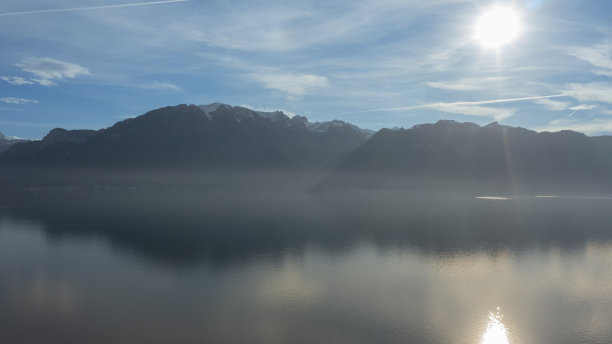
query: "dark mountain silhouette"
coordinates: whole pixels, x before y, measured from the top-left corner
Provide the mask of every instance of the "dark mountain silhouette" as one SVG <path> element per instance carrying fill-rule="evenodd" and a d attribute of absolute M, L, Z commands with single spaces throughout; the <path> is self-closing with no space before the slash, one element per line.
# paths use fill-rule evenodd
<path fill-rule="evenodd" d="M 612 136 L 590 137 L 573 131 L 547 132 L 540 133 L 527 129 L 500 125 L 496 122 L 481 127 L 473 123 L 460 123 L 453 121 L 440 121 L 434 124 L 418 125 L 410 129 L 391 130 L 382 129 L 345 159 L 337 168 L 331 177 L 319 184 L 318 189 L 342 186 L 391 186 L 399 181 L 430 180 L 457 180 L 469 182 L 514 183 L 562 183 L 566 182 L 603 183 L 608 186 L 612 179 Z"/>
<path fill-rule="evenodd" d="M 111 127 L 97 131 L 53 129 L 43 140 L 15 145 L 0 156 L 0 163 L 7 165 L 24 165 L 108 167 L 143 167 L 154 166 L 173 167 L 177 166 L 194 167 L 236 168 L 245 167 L 270 168 L 289 167 L 307 167 L 316 168 L 331 165 L 340 157 L 355 149 L 372 134 L 348 123 L 337 121 L 322 123 L 310 123 L 305 117 L 299 116 L 290 117 L 281 112 L 259 112 L 244 108 L 215 103 L 206 106 L 185 105 L 171 106 L 151 111 L 143 115 L 116 123 Z"/>
<path fill-rule="evenodd" d="M 42 140 L 26 141 L 18 143 L 14 145 L 1 156 L 7 161 L 23 161 L 28 157 L 35 154 L 40 151 L 45 152 L 45 147 L 56 144 L 66 144 L 81 143 L 94 136 L 98 132 L 94 130 L 68 130 L 60 128 L 55 128 L 48 133 Z"/>
<path fill-rule="evenodd" d="M 0 131 L 0 153 L 4 152 L 5 151 L 13 145 L 20 142 L 27 142 L 28 140 L 17 138 L 5 137 Z"/>

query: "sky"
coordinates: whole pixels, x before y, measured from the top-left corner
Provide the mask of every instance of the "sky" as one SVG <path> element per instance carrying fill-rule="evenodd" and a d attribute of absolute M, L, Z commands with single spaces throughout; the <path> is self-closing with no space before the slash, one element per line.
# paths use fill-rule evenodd
<path fill-rule="evenodd" d="M 374 1 L 264 0 L 180 0 L 160 1 L 114 0 L 3 0 L 0 6 L 0 131 L 6 135 L 33 139 L 41 138 L 55 126 L 70 129 L 99 129 L 163 106 L 182 104 L 206 104 L 217 102 L 248 107 L 258 110 L 279 110 L 308 117 L 310 121 L 343 120 L 371 129 L 405 127 L 447 119 L 484 125 L 494 121 L 541 131 L 574 130 L 593 135 L 612 134 L 612 0 L 526 0 L 504 1 L 455 0 L 378 0 Z M 499 7 L 514 12 L 519 31 L 508 43 L 495 47 L 483 44 L 478 26 L 484 15 Z"/>

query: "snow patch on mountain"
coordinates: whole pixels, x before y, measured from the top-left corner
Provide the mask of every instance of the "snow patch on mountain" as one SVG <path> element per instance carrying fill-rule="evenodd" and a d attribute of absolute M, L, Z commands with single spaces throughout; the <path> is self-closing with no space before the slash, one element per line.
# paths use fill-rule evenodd
<path fill-rule="evenodd" d="M 206 115 L 209 118 L 211 118 L 211 113 L 217 110 L 220 106 L 224 105 L 226 105 L 218 102 L 215 102 L 207 105 L 202 105 L 198 106 Z"/>
<path fill-rule="evenodd" d="M 240 122 L 246 119 L 253 119 L 255 115 L 275 122 L 281 122 L 288 126 L 297 125 L 305 125 L 310 132 L 323 133 L 331 130 L 353 130 L 360 133 L 365 137 L 369 137 L 373 135 L 374 131 L 360 128 L 357 126 L 347 122 L 339 120 L 335 120 L 322 122 L 309 122 L 307 118 L 291 112 L 287 112 L 279 110 L 275 110 L 256 108 L 247 105 L 233 106 L 216 102 L 208 105 L 200 105 L 199 108 L 210 118 L 219 115 L 218 110 L 222 107 L 226 107 L 231 115 L 236 121 Z M 224 111 L 225 114 L 229 113 Z"/>

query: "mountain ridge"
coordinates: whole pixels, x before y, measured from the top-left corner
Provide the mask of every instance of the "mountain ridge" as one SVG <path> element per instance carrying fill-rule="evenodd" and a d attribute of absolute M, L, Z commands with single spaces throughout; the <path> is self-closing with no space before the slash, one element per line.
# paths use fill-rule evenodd
<path fill-rule="evenodd" d="M 79 130 L 53 129 L 41 140 L 15 143 L 0 155 L 0 165 L 7 167 L 70 167 L 122 169 L 129 168 L 189 168 L 222 169 L 235 171 L 289 169 L 305 172 L 317 170 L 329 174 L 315 186 L 315 190 L 362 186 L 392 188 L 407 184 L 429 183 L 440 185 L 441 181 L 452 180 L 464 183 L 500 183 L 510 185 L 525 183 L 532 185 L 586 183 L 612 186 L 612 136 L 589 136 L 575 131 L 539 132 L 519 127 L 512 127 L 493 122 L 483 126 L 474 123 L 446 120 L 416 125 L 410 128 L 382 129 L 374 133 L 343 121 L 311 122 L 304 116 L 289 116 L 280 111 L 265 112 L 219 103 L 198 106 L 184 104 L 159 108 L 99 130 Z"/>
<path fill-rule="evenodd" d="M 311 123 L 303 116 L 288 116 L 281 112 L 260 112 L 243 107 L 217 103 L 199 106 L 183 104 L 156 109 L 136 117 L 117 122 L 113 126 L 98 130 L 68 130 L 57 128 L 51 131 L 41 140 L 16 145 L 0 155 L 0 163 L 7 165 L 102 166 L 164 166 L 227 167 L 236 168 L 245 167 L 296 167 L 319 168 L 332 165 L 341 156 L 351 151 L 366 140 L 373 133 L 342 121 L 329 122 L 326 128 L 321 129 L 321 123 Z"/>
<path fill-rule="evenodd" d="M 30 140 L 14 137 L 7 137 L 2 133 L 0 131 L 0 154 L 5 151 L 7 150 L 13 145 L 17 143 L 30 141 Z"/>
<path fill-rule="evenodd" d="M 612 136 L 590 137 L 584 134 L 568 130 L 556 132 L 538 132 L 524 128 L 507 126 L 494 122 L 482 127 L 474 123 L 443 120 L 433 124 L 416 125 L 409 129 L 390 130 L 382 129 L 349 155 L 330 175 L 318 185 L 317 189 L 343 187 L 378 186 L 391 187 L 407 180 L 454 180 L 472 182 L 504 183 L 518 185 L 522 183 L 540 183 L 588 182 L 609 184 L 612 180 Z"/>

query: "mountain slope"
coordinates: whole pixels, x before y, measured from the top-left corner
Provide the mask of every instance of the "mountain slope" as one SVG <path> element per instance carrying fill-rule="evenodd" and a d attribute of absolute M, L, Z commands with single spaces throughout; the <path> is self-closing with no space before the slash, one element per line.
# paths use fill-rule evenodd
<path fill-rule="evenodd" d="M 347 123 L 331 125 L 325 130 L 310 130 L 308 120 L 300 115 L 290 118 L 281 112 L 265 113 L 218 103 L 203 106 L 187 105 L 170 106 L 151 111 L 143 115 L 116 123 L 111 127 L 96 131 L 70 131 L 55 129 L 40 141 L 13 147 L 0 156 L 0 162 L 6 165 L 91 166 L 117 167 L 150 166 L 229 167 L 233 168 L 252 167 L 262 168 L 295 167 L 320 167 L 333 164 L 338 157 L 353 150 L 368 138 L 369 133 Z"/>
<path fill-rule="evenodd" d="M 8 137 L 4 136 L 0 131 L 0 154 L 8 149 L 13 145 L 17 143 L 28 142 L 28 140 L 17 138 Z"/>
<path fill-rule="evenodd" d="M 394 130 L 384 129 L 375 134 L 371 139 L 352 153 L 320 187 L 372 185 L 396 182 L 400 180 L 457 180 L 475 182 L 545 183 L 582 182 L 606 183 L 612 181 L 612 137 L 590 137 L 573 131 L 549 132 L 538 133 L 530 130 L 499 125 L 495 122 L 483 127 L 470 123 L 460 123 L 453 121 L 440 121 L 434 124 L 423 124 L 409 129 Z"/>

